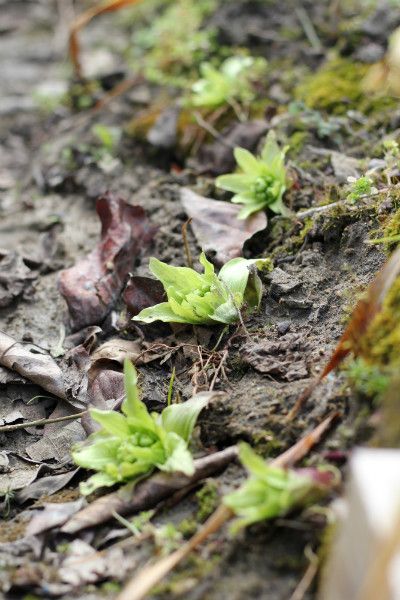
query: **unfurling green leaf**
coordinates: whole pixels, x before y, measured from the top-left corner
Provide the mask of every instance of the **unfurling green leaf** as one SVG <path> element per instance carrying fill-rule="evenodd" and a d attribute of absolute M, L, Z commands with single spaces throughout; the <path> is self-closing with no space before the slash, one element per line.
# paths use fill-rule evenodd
<path fill-rule="evenodd" d="M 202 77 L 192 85 L 192 92 L 188 102 L 189 106 L 209 108 L 216 108 L 224 104 L 236 101 L 246 103 L 251 102 L 255 96 L 255 92 L 253 84 L 261 79 L 265 73 L 267 64 L 265 60 L 261 57 L 255 58 L 248 56 L 234 56 L 227 59 L 217 68 L 209 63 L 203 63 L 199 66 Z"/>
<path fill-rule="evenodd" d="M 278 214 L 284 214 L 288 211 L 282 203 L 282 198 L 286 188 L 286 173 L 284 161 L 287 148 L 281 149 L 276 142 L 274 131 L 269 131 L 261 155 L 257 158 L 247 150 L 238 147 L 233 151 L 236 161 L 242 172 L 218 176 L 216 180 L 217 187 L 235 193 L 230 201 L 244 205 L 239 214 L 239 218 L 244 219 L 255 212 L 267 208 Z"/>
<path fill-rule="evenodd" d="M 251 475 L 238 490 L 225 496 L 223 501 L 239 518 L 233 524 L 234 531 L 253 523 L 287 514 L 292 509 L 314 501 L 325 492 L 329 490 L 338 474 L 330 470 L 305 469 L 296 470 L 284 469 L 267 463 L 260 457 L 247 444 L 241 443 L 239 451 L 239 456 L 242 463 Z"/>
<path fill-rule="evenodd" d="M 163 410 L 161 414 L 149 413 L 146 406 L 140 399 L 137 384 L 137 373 L 132 363 L 126 359 L 124 368 L 126 398 L 122 405 L 122 413 L 110 410 L 104 411 L 91 409 L 91 416 L 101 425 L 101 429 L 90 436 L 87 443 L 77 446 L 72 453 L 75 464 L 98 472 L 81 485 L 81 494 L 88 495 L 98 488 L 112 486 L 118 483 L 137 480 L 147 475 L 155 468 L 169 472 L 178 471 L 190 476 L 194 470 L 193 460 L 188 445 L 196 421 L 201 411 L 207 404 L 210 395 L 198 394 L 183 404 L 172 404 Z"/>
<path fill-rule="evenodd" d="M 257 273 L 257 269 L 265 269 L 270 270 L 272 262 L 268 259 L 253 259 L 235 258 L 224 265 L 217 276 L 214 271 L 214 267 L 202 253 L 200 257 L 200 262 L 204 268 L 204 273 L 200 274 L 192 269 L 185 267 L 173 267 L 151 257 L 149 267 L 152 272 L 162 283 L 166 292 L 168 301 L 143 310 L 133 319 L 147 323 L 159 320 L 166 322 L 197 324 L 214 324 L 219 323 L 230 324 L 239 320 L 240 316 L 239 312 L 244 306 L 248 312 L 258 308 L 261 300 L 261 282 Z"/>

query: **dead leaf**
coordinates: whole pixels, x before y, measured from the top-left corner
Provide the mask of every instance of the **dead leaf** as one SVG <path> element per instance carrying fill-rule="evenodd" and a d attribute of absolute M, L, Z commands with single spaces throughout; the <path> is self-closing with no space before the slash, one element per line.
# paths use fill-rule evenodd
<path fill-rule="evenodd" d="M 112 518 L 114 511 L 121 515 L 134 513 L 152 508 L 162 501 L 169 497 L 175 492 L 182 489 L 223 469 L 237 457 L 237 448 L 233 446 L 224 450 L 199 459 L 195 460 L 195 474 L 189 477 L 178 473 L 158 473 L 139 483 L 135 486 L 129 483 L 116 492 L 101 497 L 94 501 L 81 511 L 72 517 L 60 530 L 66 533 L 74 533 L 83 529 L 94 526 L 107 521 Z"/>
<path fill-rule="evenodd" d="M 67 396 L 64 384 L 63 375 L 60 369 L 52 357 L 39 347 L 29 343 L 19 343 L 15 339 L 0 331 L 0 363 L 5 367 L 18 373 L 57 397 L 67 400 Z"/>
<path fill-rule="evenodd" d="M 42 402 L 37 402 L 34 404 L 27 404 L 20 399 L 10 402 L 9 398 L 6 395 L 3 403 L 3 397 L 0 402 L 0 426 L 11 424 L 21 420 L 36 420 L 45 418 L 46 414 L 45 410 L 52 401 Z"/>
<path fill-rule="evenodd" d="M 51 435 L 44 436 L 39 440 L 27 446 L 26 451 L 27 455 L 33 460 L 40 462 L 50 460 L 56 460 L 57 462 L 64 463 L 71 461 L 71 448 L 75 443 L 80 442 L 86 439 L 85 433 L 80 423 L 74 421 L 67 424 Z"/>
<path fill-rule="evenodd" d="M 80 498 L 74 501 L 65 503 L 48 503 L 44 504 L 44 510 L 34 515 L 27 527 L 25 535 L 27 536 L 36 535 L 45 531 L 62 525 L 74 514 L 81 509 L 86 502 L 84 498 Z"/>
<path fill-rule="evenodd" d="M 102 363 L 108 364 L 111 362 L 123 365 L 125 358 L 127 358 L 134 362 L 141 352 L 141 345 L 139 340 L 131 341 L 133 340 L 126 340 L 118 338 L 112 338 L 97 348 L 91 355 L 91 365 L 90 370 Z"/>
<path fill-rule="evenodd" d="M 151 278 L 139 276 L 131 276 L 125 289 L 123 295 L 123 299 L 127 307 L 130 316 L 132 317 L 137 315 L 143 309 L 162 302 L 165 295 L 163 286 L 160 281 Z"/>
<path fill-rule="evenodd" d="M 59 280 L 59 289 L 67 303 L 69 311 L 71 328 L 75 330 L 102 322 L 107 315 L 118 298 L 129 272 L 133 269 L 135 260 L 152 240 L 156 229 L 151 225 L 142 207 L 131 205 L 112 193 L 108 193 L 97 200 L 96 209 L 102 224 L 101 240 L 95 249 L 85 258 L 69 269 L 62 271 Z"/>
<path fill-rule="evenodd" d="M 30 464 L 16 456 L 12 455 L 8 455 L 8 464 L 3 466 L 4 472 L 0 472 L 0 496 L 4 495 L 8 492 L 24 488 L 34 481 L 38 475 L 40 465 L 36 464 Z"/>
<path fill-rule="evenodd" d="M 338 183 L 343 184 L 347 183 L 348 177 L 353 177 L 357 178 L 360 177 L 360 161 L 354 157 L 350 157 L 346 155 L 332 150 L 330 158 L 334 173 Z"/>
<path fill-rule="evenodd" d="M 154 124 L 147 133 L 147 140 L 154 146 L 158 148 L 169 149 L 174 148 L 177 142 L 178 130 L 178 120 L 180 112 L 180 108 L 176 106 L 170 106 L 160 113 Z"/>
<path fill-rule="evenodd" d="M 51 475 L 40 478 L 26 486 L 16 494 L 15 500 L 20 504 L 32 499 L 38 499 L 45 495 L 49 496 L 62 489 L 69 484 L 79 469 L 75 469 L 66 473 Z"/>
<path fill-rule="evenodd" d="M 77 539 L 70 543 L 68 549 L 67 556 L 63 561 L 58 573 L 59 578 L 63 582 L 68 583 L 75 587 L 86 584 L 92 583 L 112 577 L 114 579 L 123 579 L 128 569 L 133 568 L 134 564 L 132 560 L 125 557 L 122 548 L 117 547 L 113 547 L 100 553 L 84 541 Z"/>
<path fill-rule="evenodd" d="M 32 282 L 38 277 L 38 271 L 32 270 L 18 253 L 5 250 L 0 250 L 0 308 L 8 307 L 16 298 L 23 296 L 28 296 L 32 291 Z"/>
<path fill-rule="evenodd" d="M 215 253 L 215 259 L 220 265 L 235 257 L 242 256 L 243 244 L 256 233 L 266 228 L 267 224 L 267 216 L 262 210 L 244 220 L 237 218 L 240 210 L 240 206 L 232 203 L 219 201 L 201 196 L 186 187 L 181 190 L 181 201 L 188 216 L 192 219 L 191 226 L 199 244 L 204 251 Z"/>

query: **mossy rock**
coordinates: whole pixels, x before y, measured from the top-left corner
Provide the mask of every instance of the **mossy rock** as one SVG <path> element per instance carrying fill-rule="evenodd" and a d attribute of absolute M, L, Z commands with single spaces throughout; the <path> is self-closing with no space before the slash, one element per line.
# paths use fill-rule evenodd
<path fill-rule="evenodd" d="M 304 82 L 298 86 L 295 92 L 296 99 L 303 101 L 309 108 L 326 111 L 336 115 L 345 114 L 349 109 L 358 110 L 368 114 L 394 106 L 394 100 L 384 96 L 367 94 L 363 89 L 363 81 L 369 69 L 368 65 L 359 62 L 355 62 L 339 57 L 328 60 L 315 74 L 311 74 L 305 78 Z"/>

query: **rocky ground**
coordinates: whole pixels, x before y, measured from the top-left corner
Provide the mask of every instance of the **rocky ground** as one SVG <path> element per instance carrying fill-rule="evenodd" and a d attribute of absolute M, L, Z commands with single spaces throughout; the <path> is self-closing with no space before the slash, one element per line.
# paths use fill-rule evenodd
<path fill-rule="evenodd" d="M 199 27 L 204 37 L 198 48 L 178 44 L 180 26 L 165 39 L 156 30 L 157 19 L 169 10 L 169 3 L 159 1 L 96 18 L 82 34 L 85 84 L 73 80 L 66 47 L 69 20 L 84 8 L 79 1 L 1 1 L 0 54 L 2 58 L 0 112 L 0 327 L 6 336 L 2 352 L 12 347 L 27 369 L 0 368 L 0 413 L 2 425 L 75 414 L 90 403 L 111 405 L 122 395 L 120 355 L 127 349 L 137 360 L 144 401 L 156 411 L 165 405 L 171 371 L 176 368 L 175 390 L 186 400 L 195 391 L 214 389 L 227 394 L 215 397 L 200 419 L 195 451 L 199 456 L 245 440 L 267 459 L 281 453 L 335 410 L 340 415 L 324 440 L 304 461 L 313 466 L 325 460 L 341 467 L 353 445 L 369 440 L 372 430 L 369 412 L 341 373 L 330 376 L 320 384 L 294 420 L 286 420 L 290 409 L 327 361 L 358 298 L 385 260 L 387 248 L 367 241 L 380 237 L 396 216 L 399 195 L 395 188 L 353 204 L 345 202 L 347 176 L 359 177 L 371 168 L 385 169 L 383 141 L 397 138 L 400 125 L 399 102 L 389 95 L 365 93 L 361 84 L 372 64 L 384 58 L 390 33 L 400 24 L 400 9 L 393 3 L 298 2 L 204 1 Z M 173 531 L 124 544 L 128 531 L 116 519 L 73 536 L 56 530 L 27 536 L 26 528 L 49 502 L 77 511 L 81 506 L 78 484 L 86 476 L 71 462 L 70 447 L 87 436 L 85 421 L 80 419 L 0 432 L 0 493 L 3 497 L 3 521 L 0 525 L 0 555 L 3 592 L 10 598 L 57 597 L 86 599 L 114 596 L 123 584 L 148 558 L 180 545 L 218 505 L 218 499 L 244 478 L 243 469 L 236 462 L 190 491 L 159 506 L 152 522 L 158 528 L 173 522 Z M 140 302 L 123 292 L 129 277 L 148 277 L 149 255 L 178 266 L 186 263 L 182 229 L 197 203 L 187 188 L 202 196 L 228 201 L 229 195 L 214 187 L 214 175 L 233 170 L 232 146 L 240 144 L 254 152 L 269 129 L 274 129 L 280 142 L 289 145 L 287 165 L 291 184 L 284 198 L 292 216 L 268 215 L 268 224 L 261 219 L 244 245 L 243 255 L 271 257 L 274 269 L 264 277 L 261 309 L 246 320 L 245 328 L 232 328 L 213 351 L 221 330 L 154 324 L 146 327 L 129 320 Z M 315 511 L 257 525 L 232 538 L 227 529 L 217 534 L 152 593 L 153 598 L 289 599 L 307 567 L 306 547 L 318 551 L 324 538 L 325 516 Z M 245 118 L 230 110 L 221 116 L 199 111 L 206 128 L 178 106 L 188 81 L 194 80 L 201 59 L 228 55 L 240 48 L 268 60 L 267 74 Z M 101 308 L 94 310 L 75 278 L 61 295 L 59 274 L 77 264 L 90 279 L 97 268 L 108 282 Z M 188 226 L 188 243 L 195 258 L 203 245 L 217 262 L 223 254 L 222 236 L 237 247 L 236 231 L 214 232 L 210 210 L 204 205 L 199 214 L 208 226 L 202 237 Z M 110 276 L 110 266 L 89 254 L 98 247 L 101 227 L 108 219 L 96 205 L 97 197 L 112 193 L 115 253 L 108 245 L 117 277 Z M 61 369 L 55 379 L 66 392 L 64 398 L 46 383 L 55 364 Z M 131 220 L 119 198 L 144 210 Z M 111 88 L 128 78 L 135 79 L 114 97 L 106 96 Z M 339 205 L 302 216 L 300 212 L 334 202 Z M 108 340 L 115 340 L 102 356 L 93 354 Z M 316 598 L 315 581 L 303 598 Z M 89 566 L 82 566 L 86 554 L 96 553 Z M 179 57 L 162 63 L 162 43 L 166 55 Z M 127 240 L 130 234 L 138 236 L 132 247 Z M 97 388 L 89 376 L 96 368 Z M 185 10 L 194 12 L 191 1 Z"/>

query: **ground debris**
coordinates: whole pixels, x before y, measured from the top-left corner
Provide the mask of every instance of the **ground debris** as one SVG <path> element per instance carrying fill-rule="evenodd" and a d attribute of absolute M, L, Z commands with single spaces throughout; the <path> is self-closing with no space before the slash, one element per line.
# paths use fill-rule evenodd
<path fill-rule="evenodd" d="M 275 340 L 265 339 L 257 342 L 252 340 L 246 343 L 243 350 L 243 358 L 244 362 L 250 365 L 262 374 L 269 375 L 275 379 L 283 381 L 293 381 L 308 378 L 309 372 L 305 352 L 310 349 L 308 340 L 302 334 L 288 333 Z"/>

